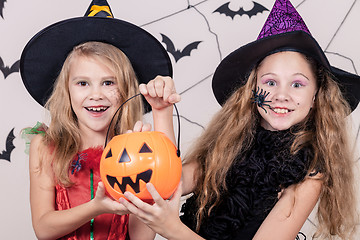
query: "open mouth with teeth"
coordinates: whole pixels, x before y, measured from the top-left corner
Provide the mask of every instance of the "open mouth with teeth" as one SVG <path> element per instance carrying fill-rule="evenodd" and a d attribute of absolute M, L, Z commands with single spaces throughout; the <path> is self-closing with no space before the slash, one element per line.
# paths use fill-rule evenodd
<path fill-rule="evenodd" d="M 135 193 L 139 193 L 140 191 L 140 180 L 144 182 L 144 183 L 148 183 L 150 181 L 152 174 L 152 170 L 150 169 L 148 170 L 143 172 L 136 175 L 136 178 L 135 183 L 130 176 L 125 177 L 121 177 L 121 184 L 116 177 L 108 175 L 106 177 L 108 182 L 112 188 L 116 190 L 115 185 L 120 189 L 123 194 L 126 190 L 127 185 L 128 185 L 133 189 Z"/>
<path fill-rule="evenodd" d="M 92 112 L 102 112 L 106 111 L 109 107 L 101 106 L 103 107 L 85 107 L 86 110 Z"/>
<path fill-rule="evenodd" d="M 271 109 L 276 113 L 280 114 L 284 114 L 294 111 L 286 108 L 269 108 Z"/>

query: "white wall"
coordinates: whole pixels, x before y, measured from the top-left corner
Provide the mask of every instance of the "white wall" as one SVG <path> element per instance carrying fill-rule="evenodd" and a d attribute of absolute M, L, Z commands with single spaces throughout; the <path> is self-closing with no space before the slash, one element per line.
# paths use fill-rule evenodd
<path fill-rule="evenodd" d="M 235 11 L 242 7 L 247 11 L 254 7 L 251 0 L 207 0 L 201 1 L 171 0 L 134 0 L 130 1 L 108 0 L 115 16 L 143 27 L 161 41 L 161 33 L 169 37 L 178 49 L 182 49 L 187 45 L 195 41 L 201 41 L 197 48 L 191 52 L 191 56 L 184 57 L 176 62 L 171 54 L 177 90 L 182 96 L 182 101 L 178 105 L 181 116 L 181 149 L 184 153 L 193 139 L 197 137 L 219 106 L 213 96 L 211 89 L 211 77 L 220 60 L 233 50 L 247 42 L 255 40 L 268 15 L 268 10 L 250 17 L 246 15 L 231 17 L 213 11 L 221 5 L 230 1 L 230 8 Z M 33 100 L 24 88 L 19 73 L 15 72 L 5 77 L 0 72 L 0 100 L 1 104 L 0 153 L 5 147 L 6 138 L 14 127 L 15 138 L 13 142 L 15 148 L 11 153 L 10 161 L 0 159 L 0 239 L 35 239 L 31 224 L 29 196 L 28 157 L 24 152 L 25 144 L 18 134 L 22 128 L 32 126 L 38 121 L 46 121 L 42 107 Z M 360 48 L 357 43 L 359 38 L 360 3 L 355 0 L 292 0 L 293 4 L 299 11 L 313 35 L 324 49 L 332 65 L 360 74 Z M 0 40 L 0 56 L 6 66 L 10 66 L 18 60 L 25 44 L 39 30 L 57 21 L 72 17 L 83 16 L 91 0 L 54 0 L 50 1 L 42 0 L 20 1 L 7 0 L 0 12 L 3 16 L 0 20 L 1 35 Z M 314 229 L 315 220 L 312 214 L 302 230 L 309 238 Z M 360 113 L 359 107 L 352 115 L 355 136 L 359 131 Z M 254 0 L 271 10 L 274 0 Z M 359 139 L 354 147 L 358 159 Z M 299 235 L 299 240 L 304 238 Z"/>

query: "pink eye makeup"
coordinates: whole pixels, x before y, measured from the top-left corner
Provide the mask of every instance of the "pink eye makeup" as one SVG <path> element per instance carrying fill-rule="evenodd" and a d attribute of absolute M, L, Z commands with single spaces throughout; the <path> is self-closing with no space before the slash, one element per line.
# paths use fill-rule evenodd
<path fill-rule="evenodd" d="M 277 85 L 277 82 L 275 80 L 271 79 L 263 79 L 265 80 L 261 80 L 261 85 L 263 85 L 265 87 L 272 87 Z"/>
<path fill-rule="evenodd" d="M 301 86 L 305 86 L 308 84 L 306 82 L 302 81 L 294 81 L 291 85 L 296 88 L 303 87 Z"/>
<path fill-rule="evenodd" d="M 261 80 L 261 84 L 270 85 L 271 86 L 276 84 L 276 81 L 272 78 L 267 77 L 262 79 Z"/>
<path fill-rule="evenodd" d="M 309 80 L 305 77 L 304 78 L 300 77 L 293 81 L 291 85 L 295 87 L 307 86 L 309 84 Z"/>

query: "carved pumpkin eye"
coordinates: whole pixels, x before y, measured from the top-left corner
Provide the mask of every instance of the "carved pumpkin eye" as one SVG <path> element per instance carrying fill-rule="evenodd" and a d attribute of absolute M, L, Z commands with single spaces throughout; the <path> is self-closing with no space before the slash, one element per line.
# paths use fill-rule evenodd
<path fill-rule="evenodd" d="M 128 154 L 126 148 L 125 148 L 119 160 L 119 163 L 128 162 L 130 162 L 130 159 Z"/>
<path fill-rule="evenodd" d="M 152 153 L 152 151 L 149 146 L 145 143 L 144 143 L 139 152 L 140 153 Z"/>
<path fill-rule="evenodd" d="M 105 159 L 111 157 L 112 157 L 112 152 L 110 148 L 105 158 Z"/>

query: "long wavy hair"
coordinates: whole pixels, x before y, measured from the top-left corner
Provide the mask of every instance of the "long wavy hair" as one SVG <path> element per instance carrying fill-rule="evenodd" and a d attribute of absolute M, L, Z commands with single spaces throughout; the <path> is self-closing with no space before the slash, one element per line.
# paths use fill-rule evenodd
<path fill-rule="evenodd" d="M 356 226 L 356 203 L 354 191 L 353 159 L 349 148 L 346 117 L 351 113 L 350 109 L 331 73 L 311 59 L 306 57 L 312 67 L 317 79 L 318 91 L 315 98 L 314 104 L 308 115 L 296 128 L 295 139 L 290 150 L 294 154 L 304 146 L 311 146 L 314 150 L 314 157 L 310 162 L 309 173 L 315 170 L 320 171 L 323 177 L 319 180 L 323 182 L 318 208 L 319 225 L 314 237 L 323 237 L 327 239 L 337 235 L 343 239 L 349 239 Z M 258 65 L 249 75 L 247 83 L 235 91 L 229 98 L 218 113 L 212 119 L 203 133 L 186 156 L 186 162 L 195 161 L 198 165 L 195 175 L 196 187 L 194 191 L 197 197 L 196 201 L 198 206 L 196 217 L 198 230 L 203 219 L 210 215 L 211 211 L 220 203 L 222 193 L 227 192 L 226 177 L 238 154 L 249 150 L 254 140 L 256 127 L 260 122 L 260 116 L 255 105 L 251 103 L 252 91 L 256 88 Z"/>
<path fill-rule="evenodd" d="M 48 129 L 43 139 L 44 146 L 48 149 L 52 159 L 52 165 L 56 181 L 65 186 L 69 186 L 72 184 L 69 178 L 69 169 L 74 155 L 80 150 L 81 142 L 81 138 L 77 118 L 72 108 L 70 99 L 69 88 L 69 73 L 72 59 L 76 56 L 83 56 L 93 58 L 99 60 L 112 70 L 115 75 L 117 83 L 119 96 L 119 103 L 122 103 L 139 92 L 137 78 L 130 62 L 124 53 L 119 49 L 109 44 L 98 42 L 86 42 L 75 47 L 65 60 L 61 71 L 54 85 L 53 91 L 45 106 L 50 112 L 51 121 Z M 132 129 L 136 121 L 141 119 L 143 112 L 143 104 L 141 98 L 136 98 L 124 105 L 115 117 L 109 132 L 109 138 L 115 135 L 123 133 L 128 129 Z"/>

